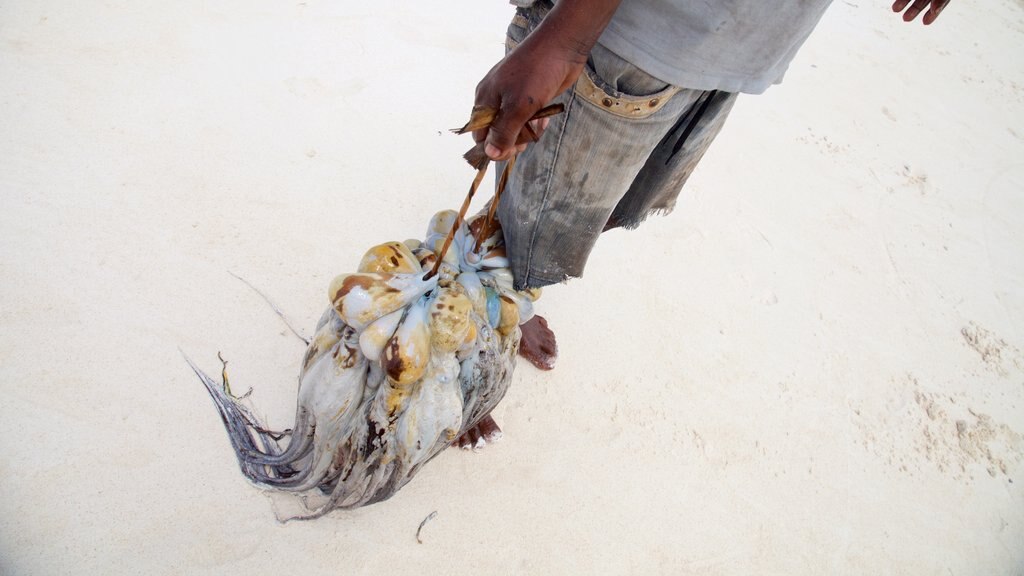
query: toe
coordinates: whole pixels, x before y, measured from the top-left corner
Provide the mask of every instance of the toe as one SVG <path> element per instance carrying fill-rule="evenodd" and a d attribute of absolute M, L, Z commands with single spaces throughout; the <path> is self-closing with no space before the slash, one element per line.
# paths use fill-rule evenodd
<path fill-rule="evenodd" d="M 490 415 L 486 415 L 475 425 L 460 436 L 456 442 L 461 449 L 478 451 L 483 448 L 489 443 L 495 442 L 501 438 L 503 434 L 500 428 Z"/>
<path fill-rule="evenodd" d="M 476 426 L 479 431 L 482 439 L 489 443 L 493 443 L 499 440 L 503 434 L 501 430 L 491 416 L 488 415 Z"/>

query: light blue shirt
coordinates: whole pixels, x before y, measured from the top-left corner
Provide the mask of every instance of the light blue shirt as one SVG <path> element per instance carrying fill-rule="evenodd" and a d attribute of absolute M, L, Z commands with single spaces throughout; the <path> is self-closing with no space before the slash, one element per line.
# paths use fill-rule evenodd
<path fill-rule="evenodd" d="M 788 65 L 823 15 L 832 0 L 624 0 L 599 40 L 601 44 L 646 72 L 670 84 L 685 88 L 758 94 L 764 92 L 770 85 L 781 82 Z"/>

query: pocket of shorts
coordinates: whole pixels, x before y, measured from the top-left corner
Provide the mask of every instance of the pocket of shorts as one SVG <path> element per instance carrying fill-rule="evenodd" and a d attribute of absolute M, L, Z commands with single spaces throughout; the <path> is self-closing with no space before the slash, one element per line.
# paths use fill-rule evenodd
<path fill-rule="evenodd" d="M 514 48 L 526 38 L 539 24 L 550 10 L 550 5 L 545 2 L 537 2 L 530 6 L 517 8 L 516 12 L 507 30 L 506 43 L 505 41 L 506 53 Z"/>
<path fill-rule="evenodd" d="M 657 79 L 598 43 L 592 50 L 584 72 L 576 83 L 575 90 L 576 94 L 596 106 L 612 114 L 626 118 L 645 118 L 659 111 L 680 89 Z M 598 70 L 605 72 L 609 76 L 605 78 Z"/>
<path fill-rule="evenodd" d="M 632 95 L 619 92 L 610 87 L 604 80 L 599 77 L 594 69 L 588 65 L 575 84 L 574 93 L 579 97 L 599 108 L 619 117 L 636 119 L 647 118 L 662 109 L 681 88 L 669 85 L 661 90 L 651 94 L 641 95 Z"/>

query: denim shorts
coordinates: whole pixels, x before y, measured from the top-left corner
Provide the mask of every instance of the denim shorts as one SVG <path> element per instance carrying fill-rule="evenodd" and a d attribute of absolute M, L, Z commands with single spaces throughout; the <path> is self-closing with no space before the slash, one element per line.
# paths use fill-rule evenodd
<path fill-rule="evenodd" d="M 736 93 L 694 90 L 667 85 L 598 44 L 592 51 L 584 72 L 574 86 L 553 100 L 566 106 L 564 114 L 553 117 L 542 137 L 518 157 L 498 210 L 517 289 L 540 287 L 582 276 L 588 256 L 607 222 L 633 229 L 652 214 L 671 212 L 681 188 L 721 128 L 736 99 Z M 551 7 L 549 0 L 540 0 L 518 10 L 507 32 L 506 51 L 513 50 L 541 21 Z"/>

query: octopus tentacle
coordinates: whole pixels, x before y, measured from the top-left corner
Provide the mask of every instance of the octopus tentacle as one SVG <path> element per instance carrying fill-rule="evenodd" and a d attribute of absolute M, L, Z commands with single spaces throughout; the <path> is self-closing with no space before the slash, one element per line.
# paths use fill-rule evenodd
<path fill-rule="evenodd" d="M 315 427 L 310 422 L 309 417 L 304 409 L 300 408 L 295 429 L 291 432 L 291 439 L 287 448 L 279 454 L 273 455 L 261 451 L 255 452 L 241 452 L 240 456 L 254 464 L 268 466 L 279 466 L 292 463 L 304 457 L 312 449 L 314 438 Z"/>
<path fill-rule="evenodd" d="M 262 427 L 248 409 L 233 399 L 225 389 L 206 374 L 186 355 L 182 352 L 186 361 L 203 383 L 214 402 L 225 426 L 239 462 L 247 476 L 256 471 L 253 465 L 244 455 L 258 453 L 272 456 L 280 455 L 280 447 L 271 434 L 258 432 Z"/>

